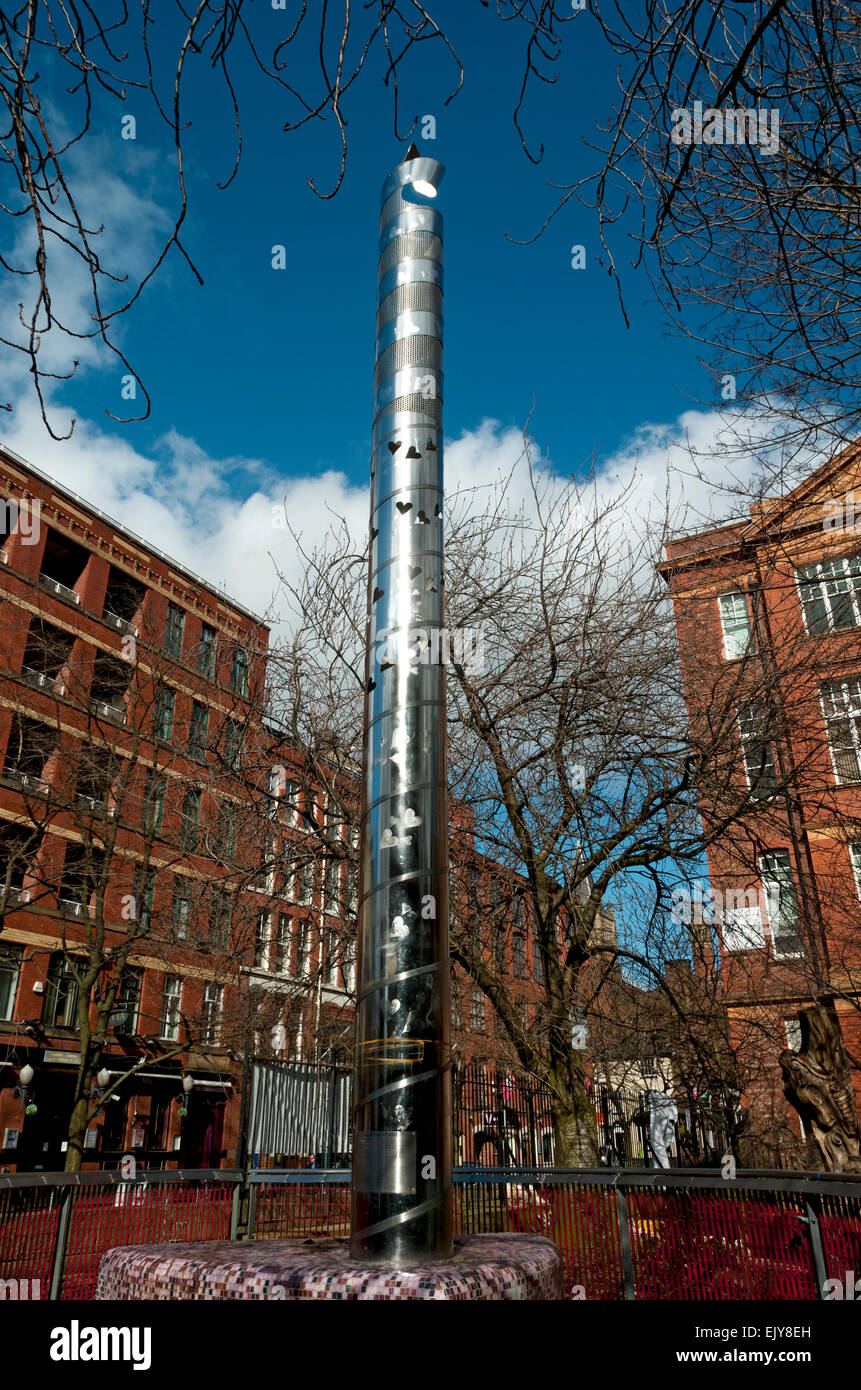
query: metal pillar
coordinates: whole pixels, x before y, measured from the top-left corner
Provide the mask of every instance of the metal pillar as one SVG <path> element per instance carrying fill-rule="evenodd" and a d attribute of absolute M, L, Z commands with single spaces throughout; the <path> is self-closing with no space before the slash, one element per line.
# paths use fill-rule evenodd
<path fill-rule="evenodd" d="M 359 1258 L 405 1266 L 452 1253 L 448 920 L 448 814 L 446 773 L 445 638 L 443 633 L 442 216 L 431 206 L 444 166 L 410 148 L 405 160 L 390 173 L 382 188 L 371 492 L 371 518 L 358 957 L 352 1253 Z"/>

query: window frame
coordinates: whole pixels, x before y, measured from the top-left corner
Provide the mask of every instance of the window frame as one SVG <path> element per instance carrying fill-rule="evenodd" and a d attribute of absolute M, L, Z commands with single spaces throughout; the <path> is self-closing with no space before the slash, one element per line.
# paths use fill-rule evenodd
<path fill-rule="evenodd" d="M 175 1042 L 179 1040 L 181 1024 L 183 980 L 181 975 L 166 975 L 162 985 L 159 1020 L 159 1038 L 164 1041 Z M 175 1005 L 175 1018 L 171 1022 L 171 1015 L 174 1011 L 172 1005 Z M 173 985 L 178 985 L 176 991 L 171 990 Z"/>
<path fill-rule="evenodd" d="M 206 981 L 203 988 L 201 1007 L 201 1041 L 203 1045 L 213 1047 L 220 1046 L 223 1005 L 223 987 L 215 981 Z"/>
<path fill-rule="evenodd" d="M 736 713 L 736 723 L 742 757 L 742 763 L 747 786 L 752 798 L 756 800 L 767 800 L 776 795 L 780 779 L 774 755 L 773 739 L 745 731 L 744 722 L 745 716 L 756 713 L 758 708 L 755 704 L 739 707 Z M 759 771 L 754 779 L 749 759 L 749 751 L 757 746 L 765 748 L 768 756 L 763 760 Z M 773 783 L 769 790 L 769 774 Z M 768 711 L 763 711 L 767 718 Z"/>
<path fill-rule="evenodd" d="M 3 1004 L 5 985 L 0 985 L 0 1021 L 7 1022 L 13 1021 L 21 977 L 21 968 L 23 957 L 23 947 L 4 942 L 0 944 L 0 978 L 9 977 L 10 983 L 6 1005 Z"/>
<path fill-rule="evenodd" d="M 853 554 L 830 557 L 825 556 L 806 565 L 800 565 L 795 567 L 795 580 L 802 612 L 802 619 L 806 635 L 813 637 L 848 631 L 861 626 L 861 551 Z M 848 607 L 855 621 L 838 626 L 834 622 L 834 606 L 831 599 L 841 596 L 848 599 Z M 808 607 L 818 603 L 822 607 L 825 619 L 825 627 L 813 627 L 808 618 Z M 832 569 L 838 565 L 842 567 L 841 574 L 832 573 L 812 578 L 804 571 L 826 569 Z M 828 593 L 826 587 L 829 583 L 836 585 L 844 581 L 847 586 L 845 590 L 837 590 L 836 595 Z M 818 591 L 816 597 L 804 592 L 814 588 Z M 855 572 L 850 568 L 855 563 Z"/>
<path fill-rule="evenodd" d="M 729 661 L 742 659 L 752 649 L 753 627 L 747 593 L 740 589 L 733 589 L 717 595 L 717 604 L 722 636 L 724 659 Z M 744 606 L 745 619 L 744 626 L 746 637 L 739 650 L 730 650 L 731 640 L 741 629 L 740 623 L 729 620 L 724 611 L 724 600 L 736 600 L 741 599 Z"/>
<path fill-rule="evenodd" d="M 180 821 L 179 841 L 181 848 L 191 851 L 196 850 L 199 836 L 201 803 L 202 803 L 202 789 L 192 784 L 187 784 L 184 793 Z M 194 805 L 194 814 L 193 819 L 189 814 L 190 805 Z"/>
<path fill-rule="evenodd" d="M 210 709 L 204 702 L 193 698 L 189 723 L 188 750 L 191 756 L 198 760 L 205 760 L 207 749 Z"/>
<path fill-rule="evenodd" d="M 245 647 L 237 643 L 234 647 L 231 661 L 230 686 L 231 692 L 243 698 L 247 697 L 249 692 L 250 670 L 250 657 Z"/>
<path fill-rule="evenodd" d="M 834 678 L 820 683 L 818 692 L 835 783 L 839 786 L 849 786 L 861 782 L 861 675 Z M 850 746 L 855 760 L 856 776 L 845 778 L 838 765 L 838 755 L 843 755 Z M 849 725 L 850 745 L 837 745 L 832 733 L 832 723 L 843 720 Z M 836 687 L 840 689 L 844 704 L 843 712 L 829 714 L 828 699 Z M 857 687 L 858 704 L 852 708 L 847 703 L 849 685 L 854 682 Z"/>
<path fill-rule="evenodd" d="M 179 605 L 170 600 L 167 607 L 163 637 L 162 649 L 165 654 L 180 660 L 182 655 L 185 622 L 186 616 L 185 610 Z"/>
<path fill-rule="evenodd" d="M 766 851 L 759 856 L 758 865 L 765 900 L 769 932 L 773 953 L 776 959 L 793 959 L 802 958 L 805 954 L 802 917 L 796 881 L 790 852 L 782 848 Z M 800 950 L 784 950 L 779 948 L 777 926 L 782 910 L 780 902 L 781 894 L 781 879 L 779 873 L 767 869 L 766 860 L 783 860 L 788 871 L 785 881 L 791 889 L 795 907 L 797 940 L 800 944 Z M 769 891 L 769 884 L 776 882 L 778 891 L 778 905 L 774 921 L 770 909 L 772 895 Z"/>
<path fill-rule="evenodd" d="M 197 672 L 206 679 L 214 679 L 215 670 L 217 637 L 217 629 L 210 624 L 202 621 L 200 641 L 198 647 Z"/>
<path fill-rule="evenodd" d="M 153 721 L 153 736 L 156 741 L 170 743 L 172 739 L 175 716 L 176 698 L 176 690 L 165 682 L 160 682 L 157 687 Z"/>

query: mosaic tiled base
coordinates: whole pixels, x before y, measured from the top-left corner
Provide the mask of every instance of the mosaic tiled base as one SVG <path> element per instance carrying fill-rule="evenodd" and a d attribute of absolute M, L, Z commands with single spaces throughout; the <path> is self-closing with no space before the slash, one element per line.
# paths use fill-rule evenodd
<path fill-rule="evenodd" d="M 333 1239 L 223 1242 L 123 1247 L 110 1250 L 101 1258 L 96 1295 L 97 1300 L 285 1300 L 308 1299 L 341 1300 L 562 1300 L 562 1257 L 555 1244 L 541 1236 L 491 1234 L 456 1238 L 453 1259 L 403 1270 L 360 1264 L 350 1258 L 348 1242 Z"/>

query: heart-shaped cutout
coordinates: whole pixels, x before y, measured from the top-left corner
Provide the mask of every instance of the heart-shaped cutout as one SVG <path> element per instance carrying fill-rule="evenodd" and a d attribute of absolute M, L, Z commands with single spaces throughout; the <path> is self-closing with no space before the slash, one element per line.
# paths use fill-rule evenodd
<path fill-rule="evenodd" d="M 371 540 L 376 539 L 379 534 L 379 529 L 372 526 L 371 531 Z"/>
<path fill-rule="evenodd" d="M 407 828 L 411 828 L 419 826 L 422 822 L 413 809 L 408 807 L 404 814 L 402 824 Z"/>
<path fill-rule="evenodd" d="M 432 578 L 428 577 L 425 582 L 424 588 L 426 592 L 438 592 L 438 588 Z"/>
<path fill-rule="evenodd" d="M 402 446 L 402 441 L 394 442 L 390 441 L 387 446 L 391 454 L 394 455 Z"/>
<path fill-rule="evenodd" d="M 420 510 L 416 520 L 416 524 L 430 524 L 430 520 L 424 511 L 425 510 Z"/>
<path fill-rule="evenodd" d="M 434 517 L 442 517 L 442 509 L 440 504 L 436 504 L 434 510 Z"/>
<path fill-rule="evenodd" d="M 376 681 L 372 678 L 370 678 L 367 686 L 368 692 L 373 691 L 376 687 Z"/>
<path fill-rule="evenodd" d="M 438 452 L 437 447 L 432 440 L 428 439 L 426 445 L 426 450 L 429 452 Z"/>
<path fill-rule="evenodd" d="M 405 457 L 408 459 L 415 460 L 421 459 L 422 456 L 416 448 L 412 445 L 411 445 Z"/>
<path fill-rule="evenodd" d="M 398 839 L 394 836 L 389 828 L 386 828 L 383 833 L 380 843 L 382 849 L 394 848 L 398 843 Z"/>
<path fill-rule="evenodd" d="M 414 579 L 421 574 L 421 567 L 417 566 L 408 566 L 408 573 L 410 580 Z"/>
<path fill-rule="evenodd" d="M 406 503 L 398 501 L 396 504 L 397 508 L 402 515 L 406 514 L 410 510 L 412 509 L 412 502 L 406 502 Z"/>
<path fill-rule="evenodd" d="M 373 594 L 373 602 L 375 603 L 384 596 L 385 591 L 381 588 L 375 587 Z"/>

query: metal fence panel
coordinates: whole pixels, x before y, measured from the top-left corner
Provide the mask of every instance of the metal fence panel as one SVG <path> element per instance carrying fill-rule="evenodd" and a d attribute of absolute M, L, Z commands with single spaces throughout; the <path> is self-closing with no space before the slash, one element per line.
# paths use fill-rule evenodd
<path fill-rule="evenodd" d="M 352 1072 L 342 1067 L 294 1063 L 261 1062 L 252 1067 L 248 1152 L 262 1162 L 277 1157 L 280 1167 L 314 1158 L 326 1165 L 347 1159 L 351 1146 Z"/>

